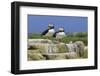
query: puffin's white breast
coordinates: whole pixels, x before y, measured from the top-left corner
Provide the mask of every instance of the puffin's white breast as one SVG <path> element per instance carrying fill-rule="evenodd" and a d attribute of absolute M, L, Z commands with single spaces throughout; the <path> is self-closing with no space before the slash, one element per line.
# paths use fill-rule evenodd
<path fill-rule="evenodd" d="M 55 31 L 54 29 L 50 29 L 50 31 L 49 29 L 46 35 L 47 36 L 54 36 L 52 35 L 56 32 Z"/>
<path fill-rule="evenodd" d="M 47 32 L 51 33 L 55 33 L 55 30 L 53 29 L 51 29 Z"/>
<path fill-rule="evenodd" d="M 57 34 L 57 35 L 61 35 L 62 36 L 66 34 L 64 32 L 60 32 L 58 33 Z"/>
<path fill-rule="evenodd" d="M 56 34 L 56 38 L 61 38 L 65 37 L 66 34 L 64 32 L 60 32 Z"/>

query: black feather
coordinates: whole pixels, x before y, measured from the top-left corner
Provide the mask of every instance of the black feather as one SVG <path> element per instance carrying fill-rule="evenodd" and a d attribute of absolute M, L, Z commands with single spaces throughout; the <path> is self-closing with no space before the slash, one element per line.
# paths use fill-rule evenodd
<path fill-rule="evenodd" d="M 58 31 L 54 33 L 53 36 L 54 37 L 56 37 L 56 34 L 60 31 Z"/>
<path fill-rule="evenodd" d="M 41 33 L 41 36 L 45 35 L 48 31 L 50 29 L 47 29 Z"/>

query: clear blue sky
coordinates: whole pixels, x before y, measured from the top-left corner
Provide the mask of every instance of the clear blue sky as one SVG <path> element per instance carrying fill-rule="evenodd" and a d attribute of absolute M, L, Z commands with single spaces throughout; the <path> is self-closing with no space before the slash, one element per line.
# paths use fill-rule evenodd
<path fill-rule="evenodd" d="M 58 28 L 63 27 L 64 28 L 66 33 L 69 32 L 87 32 L 88 26 L 88 18 L 86 17 L 70 16 L 52 16 L 48 15 L 50 16 L 44 15 L 28 15 L 28 33 L 40 33 L 44 31 L 46 29 L 47 29 L 49 23 L 50 23 L 54 24 L 56 32 L 58 29 Z"/>

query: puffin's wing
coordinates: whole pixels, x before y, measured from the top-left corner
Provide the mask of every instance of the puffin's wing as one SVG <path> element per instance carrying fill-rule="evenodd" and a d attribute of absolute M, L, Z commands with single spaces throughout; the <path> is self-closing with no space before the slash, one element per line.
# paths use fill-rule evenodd
<path fill-rule="evenodd" d="M 45 35 L 48 31 L 48 29 L 44 31 L 41 33 L 41 36 Z"/>
<path fill-rule="evenodd" d="M 58 31 L 54 33 L 53 36 L 54 37 L 56 37 L 56 34 L 60 31 Z"/>

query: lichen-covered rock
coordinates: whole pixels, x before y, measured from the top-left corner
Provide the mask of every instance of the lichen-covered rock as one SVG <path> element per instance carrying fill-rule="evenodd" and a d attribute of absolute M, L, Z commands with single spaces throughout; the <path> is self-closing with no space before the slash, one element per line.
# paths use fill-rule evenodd
<path fill-rule="evenodd" d="M 84 51 L 82 57 L 83 58 L 88 58 L 88 48 L 86 47 L 85 46 Z"/>
<path fill-rule="evenodd" d="M 46 59 L 42 54 L 38 53 L 28 53 L 28 58 L 31 60 L 45 60 Z"/>
<path fill-rule="evenodd" d="M 68 52 L 76 52 L 77 46 L 76 48 L 76 44 L 72 43 L 67 44 L 66 45 L 68 48 Z"/>
<path fill-rule="evenodd" d="M 81 58 L 84 53 L 84 48 L 85 46 L 83 42 L 81 41 L 77 41 L 74 43 L 76 47 L 76 52 Z"/>
<path fill-rule="evenodd" d="M 28 53 L 28 60 L 53 60 L 68 59 L 72 59 L 83 58 L 87 58 L 88 56 L 88 48 L 86 47 L 85 46 L 83 42 L 81 41 L 77 41 L 73 43 L 71 42 L 68 44 L 67 44 L 60 42 L 50 40 L 46 39 L 36 39 L 34 40 L 29 40 Z"/>
<path fill-rule="evenodd" d="M 65 45 L 67 44 L 61 43 L 57 44 L 56 45 L 57 49 L 58 47 L 57 53 L 64 53 L 68 52 L 68 47 Z"/>
<path fill-rule="evenodd" d="M 55 54 L 45 54 L 44 57 L 46 57 L 47 60 L 55 60 L 66 59 L 66 55 L 62 53 L 57 53 Z"/>
<path fill-rule="evenodd" d="M 48 44 L 42 44 L 38 43 L 38 44 L 31 45 L 31 47 L 27 50 L 32 50 L 31 51 L 31 52 L 38 53 L 48 53 Z M 29 52 L 30 52 L 30 51 L 29 51 Z"/>
<path fill-rule="evenodd" d="M 55 60 L 56 56 L 57 55 L 49 55 L 47 56 L 48 60 Z"/>
<path fill-rule="evenodd" d="M 59 60 L 66 59 L 66 55 L 61 53 L 62 54 L 58 54 L 55 58 L 55 60 Z"/>
<path fill-rule="evenodd" d="M 79 58 L 79 57 L 76 52 L 68 52 L 70 53 L 66 53 L 66 58 L 69 59 L 75 59 Z"/>
<path fill-rule="evenodd" d="M 28 52 L 27 50 L 28 54 L 39 53 L 41 52 L 38 50 L 28 50 Z"/>

